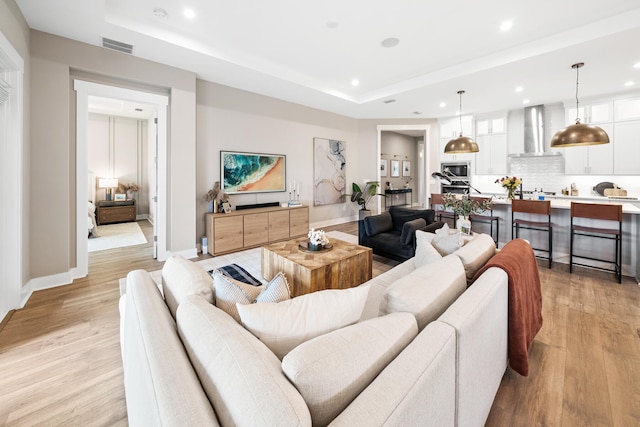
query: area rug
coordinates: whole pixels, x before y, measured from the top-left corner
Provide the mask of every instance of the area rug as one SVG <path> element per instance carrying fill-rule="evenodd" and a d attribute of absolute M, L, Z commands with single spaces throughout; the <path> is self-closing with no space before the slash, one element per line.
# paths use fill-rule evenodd
<path fill-rule="evenodd" d="M 129 222 L 125 223 L 111 224 L 98 226 L 98 237 L 88 239 L 88 252 L 92 252 L 148 243 L 142 231 L 136 222 Z"/>

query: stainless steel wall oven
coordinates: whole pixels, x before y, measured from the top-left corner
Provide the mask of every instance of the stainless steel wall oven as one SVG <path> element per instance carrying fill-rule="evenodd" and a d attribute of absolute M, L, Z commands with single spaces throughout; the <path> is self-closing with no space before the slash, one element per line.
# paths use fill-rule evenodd
<path fill-rule="evenodd" d="M 470 175 L 470 166 L 469 162 L 443 162 L 441 165 L 441 173 L 451 182 L 449 183 L 441 182 L 441 193 L 449 193 L 460 194 L 469 193 Z"/>

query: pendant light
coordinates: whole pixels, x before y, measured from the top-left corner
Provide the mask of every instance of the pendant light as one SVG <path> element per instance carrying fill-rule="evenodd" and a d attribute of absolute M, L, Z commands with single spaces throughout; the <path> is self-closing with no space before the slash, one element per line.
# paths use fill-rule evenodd
<path fill-rule="evenodd" d="M 460 99 L 460 108 L 459 112 L 460 116 L 460 133 L 459 137 L 451 140 L 445 145 L 444 153 L 450 154 L 473 153 L 478 152 L 479 148 L 476 142 L 474 142 L 471 138 L 463 137 L 462 132 L 462 95 L 466 92 L 463 90 L 458 91 Z"/>
<path fill-rule="evenodd" d="M 551 141 L 551 147 L 555 147 L 560 148 L 564 147 L 583 146 L 606 144 L 610 142 L 607 133 L 601 128 L 597 126 L 580 123 L 580 118 L 576 117 L 576 123 L 565 128 L 555 134 Z M 576 69 L 576 115 L 579 110 L 578 93 L 578 72 L 579 68 L 583 67 L 585 63 L 577 63 L 572 65 L 572 69 Z"/>

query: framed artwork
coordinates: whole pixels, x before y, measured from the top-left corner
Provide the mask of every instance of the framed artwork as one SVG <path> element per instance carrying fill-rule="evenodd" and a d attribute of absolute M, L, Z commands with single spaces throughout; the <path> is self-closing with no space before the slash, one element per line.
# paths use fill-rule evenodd
<path fill-rule="evenodd" d="M 403 160 L 402 163 L 402 176 L 405 177 L 410 177 L 411 175 L 410 165 L 410 161 L 406 160 Z"/>
<path fill-rule="evenodd" d="M 314 206 L 318 206 L 345 203 L 346 185 L 345 170 L 346 172 L 346 143 L 342 141 L 320 138 L 314 138 Z"/>
<path fill-rule="evenodd" d="M 391 165 L 391 172 L 390 176 L 393 177 L 400 177 L 400 161 L 398 160 L 392 160 L 390 161 Z"/>
<path fill-rule="evenodd" d="M 286 191 L 285 179 L 286 173 L 286 155 L 240 152 L 224 151 L 220 151 L 221 188 L 228 194 L 261 193 L 264 192 L 282 192 Z"/>
<path fill-rule="evenodd" d="M 117 201 L 125 201 L 126 199 L 126 194 L 124 193 L 115 193 L 114 196 L 114 200 Z"/>
<path fill-rule="evenodd" d="M 387 173 L 388 161 L 385 159 L 380 159 L 380 176 L 383 177 L 387 177 L 388 171 Z"/>

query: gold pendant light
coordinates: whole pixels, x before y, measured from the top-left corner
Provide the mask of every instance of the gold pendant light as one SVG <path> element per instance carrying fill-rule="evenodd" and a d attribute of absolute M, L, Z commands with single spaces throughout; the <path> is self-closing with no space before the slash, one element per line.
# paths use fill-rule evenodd
<path fill-rule="evenodd" d="M 606 144 L 610 142 L 608 135 L 603 129 L 597 126 L 580 123 L 580 118 L 578 117 L 575 124 L 565 128 L 555 134 L 551 141 L 551 147 L 556 147 L 560 148 L 564 147 L 583 146 Z M 585 63 L 577 63 L 572 65 L 572 69 L 576 69 L 576 115 L 579 110 L 578 93 L 578 72 L 579 68 L 583 67 Z"/>
<path fill-rule="evenodd" d="M 467 137 L 463 137 L 462 132 L 462 100 L 461 102 L 462 96 L 465 92 L 463 89 L 457 92 L 460 98 L 460 108 L 459 112 L 460 122 L 460 133 L 459 137 L 451 140 L 445 145 L 444 153 L 450 154 L 473 153 L 478 152 L 479 148 L 476 142 L 474 142 L 471 138 Z"/>

